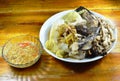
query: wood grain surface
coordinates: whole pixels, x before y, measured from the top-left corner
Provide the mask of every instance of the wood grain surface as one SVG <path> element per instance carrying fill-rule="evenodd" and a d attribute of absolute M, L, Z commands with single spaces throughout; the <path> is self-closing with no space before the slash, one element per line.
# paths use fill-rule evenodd
<path fill-rule="evenodd" d="M 39 38 L 39 32 L 43 23 L 50 17 L 55 14 L 61 11 L 66 10 L 74 9 L 80 6 L 83 6 L 91 10 L 99 13 L 112 20 L 116 26 L 118 30 L 117 44 L 116 45 L 114 49 L 106 56 L 104 58 L 94 62 L 81 64 L 66 63 L 56 59 L 49 55 L 44 51 L 40 59 L 36 64 L 31 67 L 24 69 L 20 69 L 14 68 L 10 66 L 6 63 L 2 57 L 0 57 L 0 81 L 120 81 L 120 34 L 119 36 L 120 28 L 120 0 L 0 0 L 0 55 L 2 52 L 2 47 L 5 43 L 6 41 L 12 37 L 20 35 L 24 35 L 28 34 Z"/>

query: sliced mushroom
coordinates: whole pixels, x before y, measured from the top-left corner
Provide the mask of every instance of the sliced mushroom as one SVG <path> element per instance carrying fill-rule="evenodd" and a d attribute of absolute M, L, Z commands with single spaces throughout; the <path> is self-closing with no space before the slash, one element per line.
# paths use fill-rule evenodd
<path fill-rule="evenodd" d="M 111 41 L 114 41 L 115 39 L 113 35 L 113 31 L 109 26 L 108 24 L 108 27 L 107 27 L 111 37 Z"/>
<path fill-rule="evenodd" d="M 105 30 L 105 28 L 104 27 L 101 19 L 99 19 L 101 29 L 100 33 L 101 31 L 102 37 L 103 42 L 104 41 L 106 37 Z"/>

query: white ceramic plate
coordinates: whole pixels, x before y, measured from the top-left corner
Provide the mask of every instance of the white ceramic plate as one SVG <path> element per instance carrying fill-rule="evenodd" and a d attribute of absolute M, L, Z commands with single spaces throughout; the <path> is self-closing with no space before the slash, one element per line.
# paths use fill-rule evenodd
<path fill-rule="evenodd" d="M 56 14 L 50 17 L 42 26 L 40 30 L 39 36 L 40 40 L 41 43 L 45 51 L 52 56 L 58 59 L 66 62 L 77 63 L 83 63 L 90 62 L 103 58 L 103 56 L 99 56 L 92 58 L 86 58 L 82 60 L 80 60 L 69 58 L 60 58 L 53 53 L 45 47 L 45 43 L 48 39 L 50 28 L 51 30 L 52 23 L 53 23 L 57 20 L 64 16 L 66 14 L 74 10 L 66 10 L 68 11 L 63 11 Z M 115 26 L 112 22 L 112 21 L 99 14 L 95 12 L 91 11 L 92 13 L 101 18 L 104 19 L 108 20 L 111 24 L 111 25 Z M 116 38 L 115 42 L 114 42 L 112 47 L 111 48 L 108 52 L 109 53 L 114 47 L 116 43 L 117 37 L 117 30 L 115 27 L 114 34 L 115 38 Z"/>

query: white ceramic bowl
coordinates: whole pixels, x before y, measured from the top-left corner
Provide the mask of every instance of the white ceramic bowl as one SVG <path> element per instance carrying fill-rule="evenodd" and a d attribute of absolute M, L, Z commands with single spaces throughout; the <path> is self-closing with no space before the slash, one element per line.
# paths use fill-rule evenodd
<path fill-rule="evenodd" d="M 40 40 L 41 43 L 45 51 L 52 56 L 58 59 L 66 62 L 77 63 L 82 63 L 91 62 L 102 58 L 105 56 L 97 56 L 93 58 L 87 58 L 80 60 L 69 58 L 61 58 L 57 56 L 45 47 L 45 43 L 48 39 L 50 28 L 51 30 L 52 23 L 53 23 L 57 20 L 64 16 L 66 14 L 74 10 L 66 10 L 68 11 L 63 11 L 56 14 L 52 16 L 47 20 L 46 21 L 42 26 L 40 30 L 39 36 Z M 108 20 L 111 24 L 111 25 L 115 26 L 112 22 L 112 21 L 104 17 L 104 16 L 92 11 L 91 10 L 92 13 L 101 18 L 104 19 Z M 111 48 L 107 53 L 109 53 L 114 47 L 116 43 L 117 37 L 117 30 L 115 27 L 114 34 L 114 35 L 116 39 Z"/>

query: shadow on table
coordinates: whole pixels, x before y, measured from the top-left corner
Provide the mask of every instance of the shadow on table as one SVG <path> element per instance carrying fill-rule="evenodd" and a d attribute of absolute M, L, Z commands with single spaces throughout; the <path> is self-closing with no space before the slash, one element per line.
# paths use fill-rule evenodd
<path fill-rule="evenodd" d="M 104 58 L 101 59 L 96 61 L 85 63 L 70 63 L 57 60 L 59 63 L 63 65 L 63 67 L 65 67 L 69 69 L 70 70 L 74 71 L 76 73 L 81 73 L 89 70 L 95 67 L 101 63 Z"/>
<path fill-rule="evenodd" d="M 51 78 L 65 76 L 70 75 L 76 73 L 82 73 L 88 71 L 93 68 L 100 64 L 100 62 L 101 64 L 103 59 L 98 60 L 93 62 L 87 63 L 70 63 L 61 61 L 52 57 L 47 55 L 44 55 L 40 57 L 42 58 L 34 65 L 28 68 L 21 69 L 17 68 L 15 68 L 11 67 L 11 72 L 13 75 L 14 76 L 23 76 L 23 75 L 31 77 L 34 76 L 38 76 L 39 78 L 43 77 L 41 78 Z"/>

